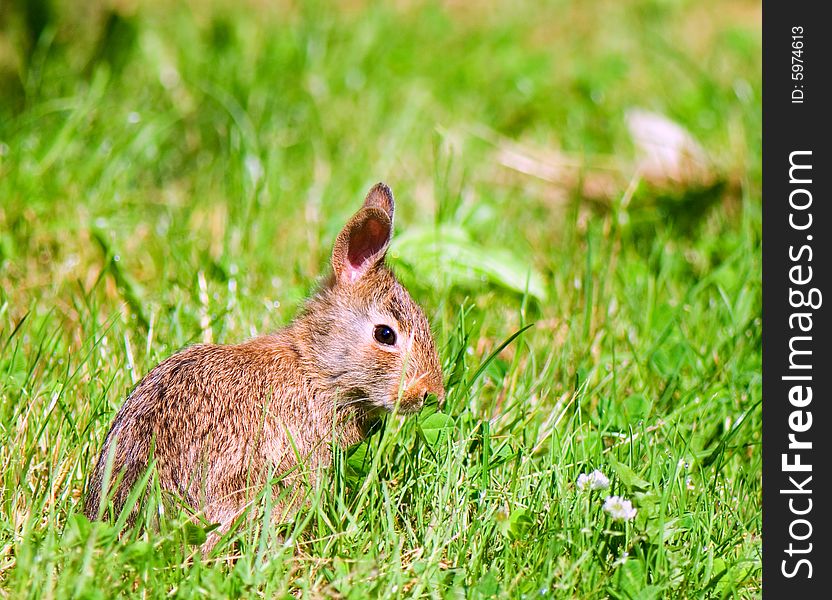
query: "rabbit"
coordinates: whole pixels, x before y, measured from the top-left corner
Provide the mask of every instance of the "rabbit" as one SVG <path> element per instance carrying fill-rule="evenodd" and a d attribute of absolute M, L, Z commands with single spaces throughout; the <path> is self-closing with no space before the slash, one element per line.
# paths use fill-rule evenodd
<path fill-rule="evenodd" d="M 162 361 L 139 382 L 116 415 L 89 480 L 84 511 L 89 520 L 105 517 L 105 471 L 109 471 L 115 515 L 120 513 L 130 492 L 154 460 L 160 488 L 177 496 L 224 533 L 271 477 L 285 475 L 282 485 L 296 485 L 298 466 L 327 467 L 332 456 L 332 441 L 345 448 L 366 438 L 383 415 L 397 408 L 403 414 L 418 412 L 430 394 L 444 399 L 443 377 L 435 342 L 426 316 L 384 262 L 393 231 L 394 199 L 390 188 L 380 182 L 370 190 L 360 210 L 348 221 L 335 240 L 331 256 L 331 272 L 294 321 L 281 330 L 234 345 L 195 344 Z M 135 522 L 135 508 L 127 521 Z"/>

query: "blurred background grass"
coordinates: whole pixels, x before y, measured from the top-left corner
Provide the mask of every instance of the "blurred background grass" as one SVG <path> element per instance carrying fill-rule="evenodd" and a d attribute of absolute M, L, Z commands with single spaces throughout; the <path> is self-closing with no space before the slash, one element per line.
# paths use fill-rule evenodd
<path fill-rule="evenodd" d="M 42 541 L 63 532 L 108 423 L 133 383 L 168 354 L 193 341 L 233 342 L 287 323 L 326 265 L 333 237 L 371 184 L 383 179 L 398 195 L 397 239 L 389 260 L 435 322 L 451 387 L 448 410 L 457 420 L 459 452 L 485 422 L 510 445 L 530 478 L 560 474 L 546 491 L 527 495 L 510 484 L 520 467 L 494 471 L 493 506 L 479 508 L 484 523 L 503 508 L 552 501 L 532 551 L 495 530 L 474 528 L 430 559 L 431 569 L 467 568 L 459 585 L 514 595 L 528 583 L 582 597 L 634 597 L 638 588 L 680 597 L 756 593 L 759 585 L 760 421 L 761 15 L 759 3 L 673 0 L 512 2 L 177 2 L 13 0 L 0 3 L 0 413 L 4 478 L 0 581 L 9 591 L 26 589 L 27 573 L 51 589 L 89 590 L 70 574 L 80 557 Z M 673 496 L 662 503 L 662 519 L 693 519 L 672 548 L 653 555 L 632 541 L 631 585 L 601 549 L 585 564 L 594 537 L 576 543 L 584 524 L 564 499 L 577 472 L 599 465 L 622 443 L 629 463 L 659 489 L 667 485 L 668 465 L 681 461 L 700 490 L 696 509 Z M 686 131 L 696 150 L 694 175 L 649 172 L 631 118 L 633 109 L 645 110 Z M 311 559 L 298 568 L 302 585 L 278 573 L 278 588 L 359 592 Z M 457 387 L 497 345 L 529 321 L 536 325 L 492 361 L 475 385 Z M 417 575 L 405 569 L 378 582 L 385 594 Z M 471 559 L 471 547 L 494 547 L 494 556 Z M 373 524 L 366 535 L 382 539 L 392 533 Z M 506 576 L 493 575 L 486 559 L 498 561 Z M 167 583 L 184 586 L 185 567 Z M 116 574 L 130 561 L 118 553 Z M 208 590 L 231 593 L 215 581 Z M 424 470 L 441 473 L 442 460 Z"/>

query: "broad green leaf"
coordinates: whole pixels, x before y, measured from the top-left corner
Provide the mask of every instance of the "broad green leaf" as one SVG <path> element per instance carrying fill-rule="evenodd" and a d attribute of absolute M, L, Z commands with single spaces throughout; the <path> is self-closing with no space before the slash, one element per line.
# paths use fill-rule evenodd
<path fill-rule="evenodd" d="M 522 294 L 528 293 L 540 301 L 545 301 L 547 296 L 544 278 L 530 266 L 527 258 L 516 255 L 504 248 L 490 248 L 476 240 L 471 233 L 457 225 L 443 224 L 436 227 L 413 228 L 394 239 L 390 250 L 392 259 L 405 262 L 413 269 L 418 279 L 424 282 L 435 281 L 439 272 L 453 284 L 468 287 L 481 284 L 483 280 L 512 291 Z"/>
<path fill-rule="evenodd" d="M 637 506 L 639 511 L 639 516 L 649 517 L 653 516 L 660 502 L 660 499 L 658 495 L 652 491 L 645 492 L 635 491 L 633 494 L 633 500 Z"/>
<path fill-rule="evenodd" d="M 623 403 L 624 414 L 628 419 L 631 424 L 648 417 L 652 408 L 652 402 L 648 400 L 642 395 L 635 394 L 626 398 Z"/>
<path fill-rule="evenodd" d="M 207 539 L 206 529 L 203 527 L 189 522 L 184 524 L 183 531 L 185 542 L 190 545 L 202 545 Z"/>
<path fill-rule="evenodd" d="M 615 472 L 621 482 L 629 489 L 643 492 L 648 490 L 652 485 L 650 483 L 639 476 L 628 466 L 618 461 L 611 456 L 608 459 L 610 465 Z"/>
<path fill-rule="evenodd" d="M 142 540 L 138 540 L 131 543 L 124 549 L 125 556 L 132 562 L 136 562 L 144 559 L 154 551 L 153 544 L 147 541 Z"/>
<path fill-rule="evenodd" d="M 348 467 L 361 477 L 365 476 L 371 464 L 371 457 L 369 454 L 369 442 L 366 440 L 349 449 L 349 454 L 347 460 Z"/>
<path fill-rule="evenodd" d="M 530 510 L 523 508 L 513 510 L 508 518 L 501 521 L 499 527 L 502 533 L 511 540 L 517 540 L 524 539 L 532 528 L 535 522 L 533 513 Z"/>
<path fill-rule="evenodd" d="M 444 436 L 448 435 L 454 429 L 454 421 L 452 417 L 440 412 L 435 412 L 420 422 L 420 428 L 423 435 L 428 444 L 432 447 L 436 446 Z"/>
<path fill-rule="evenodd" d="M 490 598 L 497 597 L 500 587 L 499 579 L 495 573 L 495 570 L 492 566 L 481 578 L 474 588 L 475 597 Z"/>
<path fill-rule="evenodd" d="M 615 588 L 611 595 L 616 598 L 629 599 L 636 597 L 639 592 L 644 586 L 646 577 L 644 566 L 641 561 L 635 558 L 629 558 L 617 568 L 614 579 Z"/>
<path fill-rule="evenodd" d="M 658 519 L 654 519 L 650 520 L 646 528 L 647 535 L 651 542 L 658 545 L 663 544 L 671 539 L 675 535 L 687 531 L 678 518 L 667 519 L 662 522 Z"/>

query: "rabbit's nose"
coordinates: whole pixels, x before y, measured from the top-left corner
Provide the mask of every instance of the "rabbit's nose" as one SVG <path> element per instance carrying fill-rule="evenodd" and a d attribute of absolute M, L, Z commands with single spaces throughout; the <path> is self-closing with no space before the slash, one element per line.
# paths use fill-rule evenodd
<path fill-rule="evenodd" d="M 431 396 L 436 396 L 441 404 L 445 394 L 445 390 L 440 381 L 434 381 L 428 380 L 425 376 L 410 383 L 405 390 L 403 404 L 406 404 L 409 410 L 418 411 L 426 404 Z"/>

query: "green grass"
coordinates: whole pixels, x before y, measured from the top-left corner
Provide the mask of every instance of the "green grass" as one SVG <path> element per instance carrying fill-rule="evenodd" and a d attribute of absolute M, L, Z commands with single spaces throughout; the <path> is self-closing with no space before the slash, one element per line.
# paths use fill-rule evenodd
<path fill-rule="evenodd" d="M 219 2 L 194 2 L 191 9 L 153 2 L 128 13 L 108 13 L 105 1 L 86 9 L 54 3 L 46 19 L 26 18 L 23 2 L 0 16 L 0 557 L 0 597 L 397 596 L 620 598 L 757 597 L 761 584 L 761 291 L 760 22 L 757 3 L 637 0 L 625 3 L 497 3 L 490 9 L 428 2 L 270 9 L 255 1 L 244 10 Z M 196 553 L 201 531 L 172 514 L 154 531 L 87 523 L 80 514 L 82 490 L 110 422 L 132 386 L 158 362 L 185 345 L 207 339 L 230 344 L 287 323 L 326 267 L 332 239 L 373 182 L 389 182 L 398 198 L 397 239 L 389 260 L 435 326 L 450 393 L 440 413 L 393 419 L 367 445 L 338 455 L 324 485 L 311 489 L 309 506 L 288 524 L 254 519 L 206 559 Z M 680 185 L 660 189 L 634 178 L 634 150 L 623 115 L 634 106 L 661 112 L 690 130 L 709 154 L 718 184 L 702 191 Z M 548 181 L 507 168 L 501 157 L 508 147 L 553 164 L 565 157 L 578 167 Z M 630 523 L 615 522 L 602 511 L 604 497 L 614 494 L 633 500 L 639 515 Z M 577 476 L 596 468 L 610 476 L 611 489 L 587 494 L 576 489 Z M 611 191 L 590 202 L 584 186 L 601 173 Z"/>

